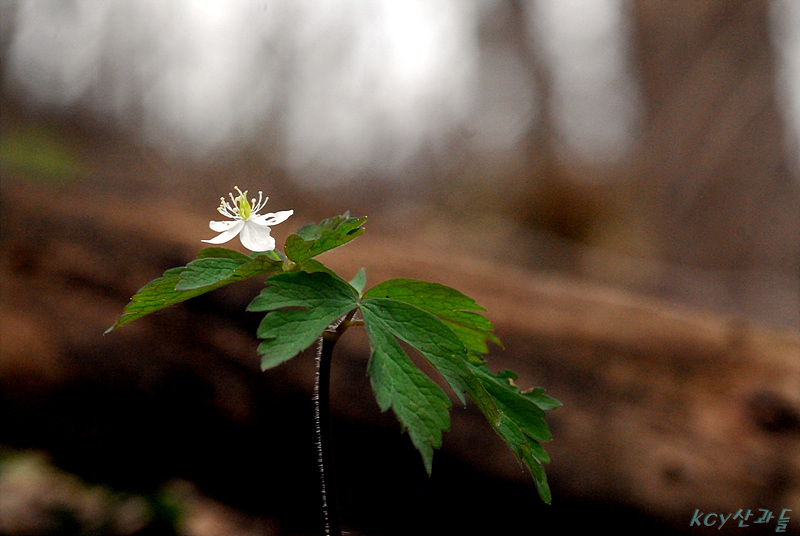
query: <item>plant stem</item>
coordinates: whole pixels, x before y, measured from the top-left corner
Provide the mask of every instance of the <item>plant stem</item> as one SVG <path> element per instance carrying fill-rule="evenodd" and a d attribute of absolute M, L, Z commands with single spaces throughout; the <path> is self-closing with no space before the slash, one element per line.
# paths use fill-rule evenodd
<path fill-rule="evenodd" d="M 343 333 L 352 325 L 364 325 L 360 320 L 352 321 L 356 311 L 355 308 L 326 330 L 320 335 L 316 360 L 316 369 L 314 390 L 315 418 L 315 426 L 320 477 L 323 519 L 326 536 L 342 536 L 338 507 L 338 497 L 332 445 L 332 437 L 330 417 L 330 373 L 334 346 Z"/>
<path fill-rule="evenodd" d="M 326 536 L 342 536 L 339 518 L 336 481 L 333 461 L 332 438 L 330 422 L 330 373 L 333 348 L 345 327 L 341 330 L 327 331 L 320 337 L 316 361 L 316 368 L 314 392 L 316 434 L 322 501 L 323 520 Z"/>

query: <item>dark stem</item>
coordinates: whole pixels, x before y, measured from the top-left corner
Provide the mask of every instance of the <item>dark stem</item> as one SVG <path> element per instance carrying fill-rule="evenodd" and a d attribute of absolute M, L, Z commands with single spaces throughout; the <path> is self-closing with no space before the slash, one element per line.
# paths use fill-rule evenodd
<path fill-rule="evenodd" d="M 320 338 L 316 362 L 316 370 L 314 392 L 316 434 L 322 501 L 323 520 L 326 536 L 342 536 L 341 528 L 339 519 L 337 489 L 334 466 L 330 417 L 330 374 L 333 349 L 340 336 L 348 327 L 351 314 L 346 317 L 343 322 L 325 331 Z"/>

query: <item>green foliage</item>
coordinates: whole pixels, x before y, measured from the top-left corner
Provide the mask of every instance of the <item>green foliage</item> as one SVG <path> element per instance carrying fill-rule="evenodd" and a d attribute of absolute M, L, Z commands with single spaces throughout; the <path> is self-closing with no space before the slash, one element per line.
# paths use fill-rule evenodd
<path fill-rule="evenodd" d="M 107 333 L 136 319 L 234 282 L 261 274 L 273 274 L 283 271 L 284 264 L 280 257 L 272 252 L 258 253 L 254 258 L 226 248 L 214 247 L 199 251 L 197 260 L 191 262 L 186 266 L 167 270 L 161 278 L 155 279 L 137 292 L 116 322 L 105 331 Z"/>
<path fill-rule="evenodd" d="M 248 306 L 249 311 L 266 313 L 257 330 L 262 369 L 272 368 L 298 355 L 321 337 L 338 337 L 352 325 L 365 325 L 371 349 L 367 371 L 378 405 L 383 412 L 391 408 L 421 455 L 426 470 L 431 473 L 434 450 L 442 445 L 442 432 L 449 430 L 450 399 L 440 386 L 416 366 L 404 349 L 402 342 L 428 361 L 463 404 L 469 396 L 496 431 L 531 472 L 542 500 L 552 500 L 543 465 L 550 460 L 540 443 L 551 439 L 544 413 L 561 405 L 539 388 L 523 392 L 515 385 L 516 374 L 506 371 L 493 375 L 483 358 L 489 343 L 500 345 L 490 322 L 481 314 L 484 310 L 471 298 L 445 285 L 408 279 L 393 279 L 379 284 L 365 292 L 366 276 L 363 269 L 348 283 L 313 257 L 345 244 L 362 234 L 365 218 L 352 218 L 347 214 L 301 228 L 286 240 L 285 255 L 277 251 L 247 255 L 223 248 L 206 248 L 187 266 L 172 269 L 137 292 L 114 325 L 108 331 L 153 312 L 236 281 L 258 275 L 268 275 L 265 287 Z"/>
<path fill-rule="evenodd" d="M 206 248 L 200 251 L 196 260 L 183 267 L 171 269 L 139 290 L 114 324 L 107 329 L 106 333 L 139 318 L 226 285 L 258 275 L 269 275 L 300 269 L 308 271 L 330 271 L 312 257 L 335 248 L 352 240 L 364 232 L 363 224 L 367 218 L 350 218 L 348 214 L 324 220 L 318 225 L 307 225 L 288 237 L 286 245 L 288 260 L 278 251 L 255 253 L 249 256 L 239 252 L 219 247 Z"/>
<path fill-rule="evenodd" d="M 379 406 L 382 411 L 392 408 L 402 425 L 408 432 L 413 444 L 421 454 L 427 472 L 431 474 L 433 450 L 441 446 L 442 432 L 448 430 L 450 425 L 449 413 L 450 401 L 441 388 L 416 367 L 390 332 L 380 325 L 367 321 L 366 325 L 372 349 L 367 371 Z"/>
<path fill-rule="evenodd" d="M 296 234 L 290 235 L 287 239 L 285 245 L 285 252 L 287 257 L 296 263 L 300 264 L 320 254 L 345 244 L 360 236 L 364 231 L 363 224 L 367 218 L 350 218 L 348 212 L 340 216 L 329 218 L 317 224 L 307 225 L 298 230 Z"/>
<path fill-rule="evenodd" d="M 189 263 L 180 275 L 180 280 L 176 286 L 176 290 L 183 291 L 189 291 L 214 286 L 214 288 L 257 275 L 279 273 L 283 271 L 283 260 L 267 253 L 259 254 L 252 258 L 234 251 L 216 247 L 206 249 L 201 251 L 198 259 Z"/>
<path fill-rule="evenodd" d="M 539 442 L 552 439 L 544 418 L 546 410 L 555 409 L 561 405 L 558 401 L 544 394 L 544 390 L 540 388 L 525 392 L 521 392 L 514 382 L 516 375 L 508 371 L 493 376 L 484 362 L 469 364 L 490 396 L 491 404 L 485 409 L 486 399 L 473 397 L 476 403 L 485 414 L 497 410 L 500 416 L 499 421 L 489 421 L 497 433 L 510 447 L 514 453 L 528 468 L 534 479 L 541 498 L 547 503 L 551 503 L 551 496 L 544 469 L 544 464 L 549 462 L 549 457 Z"/>
<path fill-rule="evenodd" d="M 398 301 L 420 308 L 440 318 L 455 332 L 468 349 L 480 353 L 488 353 L 487 340 L 500 345 L 499 339 L 490 332 L 493 328 L 490 322 L 480 314 L 470 311 L 486 311 L 471 298 L 454 289 L 439 284 L 407 279 L 392 279 L 374 287 L 363 297 L 368 298 L 381 297 Z"/>
<path fill-rule="evenodd" d="M 265 316 L 258 328 L 257 335 L 264 341 L 259 345 L 258 350 L 262 357 L 262 369 L 266 370 L 290 359 L 313 344 L 330 325 L 356 307 L 358 294 L 349 284 L 325 272 L 308 273 L 304 272 L 292 272 L 275 275 L 268 280 L 268 286 L 248 305 L 248 310 L 257 312 L 274 311 Z"/>

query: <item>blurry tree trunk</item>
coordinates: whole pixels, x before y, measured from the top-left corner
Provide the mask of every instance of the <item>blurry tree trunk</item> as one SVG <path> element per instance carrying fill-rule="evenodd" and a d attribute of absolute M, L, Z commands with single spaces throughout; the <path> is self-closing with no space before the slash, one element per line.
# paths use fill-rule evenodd
<path fill-rule="evenodd" d="M 800 255 L 800 196 L 797 178 L 787 159 L 782 118 L 776 102 L 774 56 L 769 31 L 769 2 L 662 2 L 636 1 L 631 12 L 635 39 L 634 53 L 640 77 L 645 118 L 645 131 L 635 165 L 638 181 L 653 223 L 652 231 L 661 260 L 713 268 L 743 270 L 762 269 L 797 274 Z"/>
<path fill-rule="evenodd" d="M 630 13 L 634 39 L 632 54 L 639 74 L 644 112 L 644 127 L 640 145 L 633 156 L 631 196 L 619 202 L 634 205 L 642 211 L 623 232 L 638 234 L 638 243 L 650 244 L 645 254 L 665 263 L 709 270 L 720 286 L 703 303 L 783 323 L 796 324 L 800 263 L 800 182 L 787 157 L 784 126 L 776 98 L 776 69 L 769 24 L 770 2 L 760 1 L 746 2 L 635 2 Z M 707 286 L 663 271 L 651 283 L 661 296 L 691 300 L 707 291 Z"/>
<path fill-rule="evenodd" d="M 521 142 L 527 161 L 527 166 L 523 175 L 514 177 L 523 194 L 508 199 L 513 212 L 528 225 L 546 229 L 558 236 L 577 241 L 585 240 L 588 220 L 595 215 L 593 208 L 597 201 L 594 190 L 585 184 L 574 180 L 578 172 L 565 158 L 560 158 L 556 146 L 560 143 L 556 129 L 557 102 L 554 98 L 553 63 L 555 59 L 548 53 L 541 25 L 531 23 L 541 16 L 541 6 L 536 3 L 519 0 L 509 0 L 502 4 L 504 17 L 496 17 L 504 24 L 495 39 L 503 39 L 514 54 L 526 68 L 535 97 L 536 111 Z M 573 252 L 561 250 L 557 256 L 572 259 Z"/>

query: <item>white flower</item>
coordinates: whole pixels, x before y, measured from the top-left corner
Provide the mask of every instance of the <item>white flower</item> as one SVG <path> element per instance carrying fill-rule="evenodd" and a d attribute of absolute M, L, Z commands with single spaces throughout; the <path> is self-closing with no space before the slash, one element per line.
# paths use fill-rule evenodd
<path fill-rule="evenodd" d="M 212 230 L 221 233 L 212 239 L 202 241 L 207 243 L 218 244 L 225 243 L 239 235 L 242 243 L 246 248 L 252 251 L 267 251 L 275 249 L 275 240 L 270 234 L 270 227 L 286 220 L 293 214 L 293 210 L 282 211 L 275 213 L 267 213 L 261 216 L 258 212 L 266 205 L 269 198 L 264 196 L 259 192 L 258 201 L 254 198 L 249 203 L 247 197 L 247 191 L 242 192 L 239 188 L 235 187 L 239 194 L 236 198 L 230 193 L 231 203 L 222 198 L 218 211 L 232 221 L 211 221 L 209 225 Z"/>

